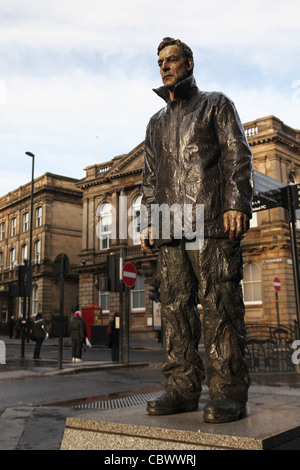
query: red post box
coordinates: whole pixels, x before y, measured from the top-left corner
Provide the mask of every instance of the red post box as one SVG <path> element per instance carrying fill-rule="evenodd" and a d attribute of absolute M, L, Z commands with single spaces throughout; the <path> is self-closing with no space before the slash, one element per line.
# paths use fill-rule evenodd
<path fill-rule="evenodd" d="M 86 325 L 87 329 L 87 335 L 90 342 L 91 342 L 91 326 L 97 324 L 102 324 L 103 320 L 102 315 L 102 307 L 91 304 L 92 305 L 82 306 L 81 309 L 81 315 Z"/>

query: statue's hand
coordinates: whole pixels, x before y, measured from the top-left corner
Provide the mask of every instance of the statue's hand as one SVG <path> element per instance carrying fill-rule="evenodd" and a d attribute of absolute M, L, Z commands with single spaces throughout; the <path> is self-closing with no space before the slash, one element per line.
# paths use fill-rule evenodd
<path fill-rule="evenodd" d="M 232 240 L 239 237 L 249 229 L 249 219 L 246 213 L 233 210 L 228 210 L 230 211 L 225 212 L 223 216 L 224 229 L 225 233 L 229 232 L 229 239 Z"/>
<path fill-rule="evenodd" d="M 141 241 L 141 248 L 142 252 L 150 254 L 154 253 L 151 247 L 154 247 L 154 228 L 150 226 L 142 231 L 140 239 Z"/>

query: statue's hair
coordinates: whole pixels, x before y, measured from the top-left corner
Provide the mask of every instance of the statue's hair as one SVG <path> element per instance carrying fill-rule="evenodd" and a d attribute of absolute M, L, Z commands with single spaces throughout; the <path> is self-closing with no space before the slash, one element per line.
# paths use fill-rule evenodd
<path fill-rule="evenodd" d="M 193 59 L 193 53 L 190 47 L 181 41 L 182 40 L 172 38 L 170 37 L 165 37 L 167 38 L 163 38 L 163 39 L 160 43 L 157 50 L 157 55 L 159 55 L 160 51 L 167 46 L 173 45 L 177 45 L 181 51 L 183 56 L 186 60 L 191 59 L 189 58 Z"/>

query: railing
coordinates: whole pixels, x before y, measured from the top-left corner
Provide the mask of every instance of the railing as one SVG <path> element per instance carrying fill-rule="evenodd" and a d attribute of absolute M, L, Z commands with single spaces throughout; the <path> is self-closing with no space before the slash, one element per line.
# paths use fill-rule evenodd
<path fill-rule="evenodd" d="M 245 133 L 245 134 L 247 138 L 258 134 L 258 127 L 257 125 L 253 125 L 250 127 L 248 127 L 244 129 Z"/>
<path fill-rule="evenodd" d="M 294 329 L 289 325 L 281 325 L 277 326 L 273 325 L 246 325 L 246 358 L 249 372 L 283 372 L 296 371 L 295 366 L 292 362 L 292 355 L 293 353 L 292 344 L 294 340 Z"/>

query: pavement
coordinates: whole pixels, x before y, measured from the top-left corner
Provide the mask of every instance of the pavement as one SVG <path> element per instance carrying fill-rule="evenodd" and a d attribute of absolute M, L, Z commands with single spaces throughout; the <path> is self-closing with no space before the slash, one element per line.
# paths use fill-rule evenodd
<path fill-rule="evenodd" d="M 32 346 L 34 343 L 30 342 L 30 357 L 28 354 L 28 343 L 25 342 L 25 356 L 23 359 L 19 353 L 17 356 L 6 358 L 5 363 L 0 362 L 0 380 L 8 380 L 19 379 L 32 376 L 41 375 L 49 376 L 53 375 L 72 374 L 76 373 L 116 368 L 144 366 L 150 364 L 143 361 L 135 362 L 130 361 L 126 362 L 126 355 L 124 351 L 123 356 L 123 362 L 88 360 L 83 359 L 82 362 L 73 363 L 69 357 L 65 359 L 65 356 L 70 356 L 64 352 L 71 347 L 71 342 L 69 338 L 63 338 L 63 350 L 64 348 L 63 358 L 60 365 L 58 358 L 43 358 L 39 360 L 35 360 L 31 357 L 32 351 Z M 133 338 L 130 342 L 130 350 L 145 350 L 162 351 L 162 345 L 155 339 Z M 0 336 L 0 348 L 2 343 L 6 346 L 10 345 L 21 346 L 21 340 L 4 336 Z M 50 338 L 43 343 L 43 352 L 48 346 L 58 347 L 59 343 L 58 338 Z M 92 347 L 100 350 L 105 348 L 99 346 Z"/>
<path fill-rule="evenodd" d="M 21 406 L 7 409 L 0 415 L 0 450 L 59 450 L 65 426 L 65 421 L 67 417 L 77 416 L 79 410 L 72 407 L 52 406 Z M 8 357 L 6 365 L 0 364 L 0 381 L 20 380 L 26 378 L 67 374 L 73 374 L 92 371 L 125 368 L 134 368 L 148 366 L 159 367 L 158 359 L 164 357 L 161 343 L 154 339 L 130 338 L 130 349 L 151 350 L 162 353 L 156 355 L 156 363 L 134 362 L 113 363 L 112 361 L 85 360 L 79 363 L 72 363 L 69 358 L 63 358 L 62 366 L 59 370 L 57 358 L 49 359 L 49 354 L 44 353 L 47 358 L 37 361 L 32 359 L 32 342 L 30 348 L 25 345 L 25 358 L 17 357 Z M 300 397 L 300 373 L 292 373 L 269 373 L 251 374 L 252 385 L 250 389 L 256 400 L 258 396 L 263 398 L 268 397 L 283 398 L 297 404 Z M 20 339 L 11 339 L 6 336 L 0 336 L 0 348 L 9 345 L 21 345 Z M 58 346 L 58 338 L 51 338 L 44 342 L 43 348 Z M 64 351 L 71 346 L 69 338 L 64 338 Z M 207 386 L 204 386 L 203 393 L 208 394 Z M 87 410 L 88 413 L 93 413 L 93 408 Z M 204 345 L 199 345 L 201 350 Z M 70 355 L 64 352 L 64 356 Z"/>

